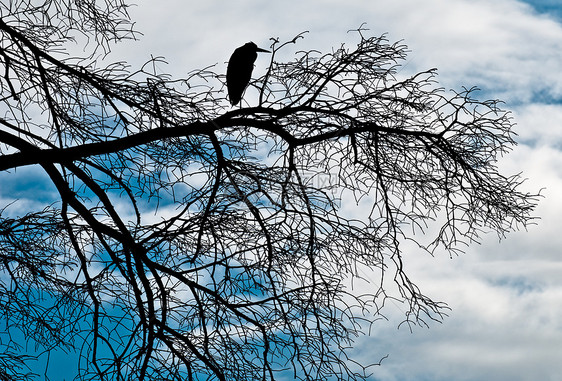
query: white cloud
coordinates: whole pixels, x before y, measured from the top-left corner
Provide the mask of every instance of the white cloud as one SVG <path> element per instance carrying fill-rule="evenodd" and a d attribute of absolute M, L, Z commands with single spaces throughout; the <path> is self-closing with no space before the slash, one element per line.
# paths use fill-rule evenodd
<path fill-rule="evenodd" d="M 479 257 L 492 254 L 483 252 L 472 254 L 453 260 L 444 258 L 418 262 L 417 274 L 423 289 L 430 294 L 448 302 L 452 309 L 450 316 L 442 325 L 433 324 L 430 329 L 417 328 L 410 334 L 406 329 L 396 330 L 394 322 L 378 326 L 372 341 L 363 340 L 359 348 L 363 348 L 365 353 L 389 353 L 390 357 L 383 362 L 383 366 L 375 369 L 375 374 L 380 381 L 428 379 L 436 381 L 445 380 L 477 380 L 492 379 L 497 381 L 510 380 L 555 380 L 560 370 L 558 363 L 562 338 L 562 326 L 558 318 L 562 312 L 562 308 L 559 302 L 562 297 L 562 289 L 560 281 L 553 285 L 543 282 L 540 287 L 521 292 L 510 284 L 498 284 L 491 281 L 506 271 L 521 277 L 541 279 L 542 268 L 553 264 L 533 261 L 531 270 L 525 266 L 531 263 L 520 263 L 515 269 L 511 260 L 487 262 Z M 431 266 L 439 267 L 439 277 L 435 277 Z M 562 271 L 562 266 L 558 265 L 558 272 Z M 443 275 L 445 269 L 449 274 Z"/>
<path fill-rule="evenodd" d="M 217 72 L 224 72 L 225 62 L 234 48 L 249 40 L 264 46 L 272 35 L 288 40 L 301 31 L 310 30 L 309 34 L 295 46 L 295 50 L 316 48 L 325 51 L 353 37 L 345 32 L 365 22 L 375 36 L 388 31 L 390 41 L 402 39 L 412 50 L 405 70 L 409 72 L 435 67 L 439 68 L 439 79 L 446 88 L 475 85 L 487 89 L 486 95 L 506 99 L 508 108 L 517 105 L 514 115 L 521 144 L 500 163 L 508 173 L 523 172 L 530 180 L 525 186 L 532 191 L 546 187 L 536 213 L 543 218 L 527 232 L 512 234 L 499 244 L 492 234 L 480 245 L 472 246 L 460 258 L 409 256 L 407 264 L 413 278 L 429 296 L 449 303 L 453 310 L 442 325 L 433 324 L 430 329 L 416 329 L 411 335 L 406 329 L 396 330 L 397 320 L 374 326 L 373 337 L 360 340 L 357 347 L 362 357 L 377 361 L 388 352 L 391 356 L 374 373 L 380 381 L 407 380 L 469 380 L 522 381 L 558 379 L 562 371 L 562 322 L 562 260 L 560 253 L 562 246 L 562 153 L 560 149 L 562 134 L 562 106 L 541 103 L 562 96 L 562 25 L 532 11 L 528 5 L 511 0 L 429 0 L 422 2 L 413 0 L 385 1 L 304 1 L 266 2 L 254 0 L 232 2 L 163 0 L 156 2 L 143 2 L 130 11 L 138 29 L 145 34 L 140 42 L 121 44 L 111 56 L 138 65 L 154 55 L 165 55 L 170 65 L 161 68 L 179 77 L 194 69 L 217 63 Z M 258 60 L 256 70 L 263 69 L 268 62 Z"/>
<path fill-rule="evenodd" d="M 551 104 L 529 103 L 514 109 L 514 117 L 517 124 L 515 130 L 519 137 L 517 140 L 530 144 L 532 142 L 536 149 L 558 148 L 562 147 L 562 104 Z M 557 155 L 553 152 L 548 152 L 545 156 Z M 547 161 L 553 161 L 549 157 Z"/>
<path fill-rule="evenodd" d="M 393 36 L 403 37 L 413 51 L 411 57 L 417 71 L 425 67 L 437 67 L 441 75 L 441 80 L 448 85 L 482 86 L 515 101 L 530 101 L 534 94 L 546 91 L 552 96 L 560 96 L 562 81 L 557 74 L 562 57 L 562 26 L 553 20 L 538 16 L 532 12 L 530 6 L 514 1 L 495 1 L 436 0 L 424 2 L 423 8 L 413 1 L 395 1 L 392 6 L 382 8 L 383 15 L 380 19 Z"/>
<path fill-rule="evenodd" d="M 216 71 L 225 72 L 225 64 L 234 48 L 250 40 L 266 47 L 271 36 L 287 40 L 305 30 L 311 31 L 297 45 L 288 49 L 286 59 L 291 59 L 291 50 L 314 49 L 326 51 L 342 42 L 354 42 L 354 35 L 345 32 L 358 27 L 363 21 L 375 36 L 387 32 L 391 41 L 403 40 L 413 50 L 408 59 L 408 71 L 417 71 L 435 67 L 439 69 L 441 83 L 447 88 L 474 85 L 485 88 L 503 99 L 514 102 L 531 101 L 539 97 L 562 97 L 562 80 L 557 73 L 562 59 L 562 26 L 553 19 L 536 14 L 529 5 L 511 0 L 486 1 L 448 0 L 429 0 L 421 4 L 416 0 L 384 1 L 359 0 L 346 2 L 332 1 L 308 1 L 292 0 L 265 4 L 261 1 L 251 0 L 224 3 L 217 0 L 197 3 L 177 0 L 164 0 L 154 4 L 141 4 L 130 9 L 138 30 L 145 33 L 140 42 L 121 44 L 111 57 L 115 58 L 126 56 L 141 63 L 152 56 L 164 55 L 170 64 L 160 68 L 176 75 L 184 75 L 191 70 L 217 63 Z M 264 69 L 268 60 L 257 60 L 256 70 Z"/>

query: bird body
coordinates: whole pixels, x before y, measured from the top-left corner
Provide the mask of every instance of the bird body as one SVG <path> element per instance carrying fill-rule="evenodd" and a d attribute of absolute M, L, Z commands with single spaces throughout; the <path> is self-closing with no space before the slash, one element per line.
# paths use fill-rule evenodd
<path fill-rule="evenodd" d="M 232 105 L 239 103 L 246 88 L 250 81 L 254 65 L 258 52 L 270 52 L 260 48 L 253 42 L 248 42 L 234 51 L 228 63 L 226 78 L 229 98 Z"/>

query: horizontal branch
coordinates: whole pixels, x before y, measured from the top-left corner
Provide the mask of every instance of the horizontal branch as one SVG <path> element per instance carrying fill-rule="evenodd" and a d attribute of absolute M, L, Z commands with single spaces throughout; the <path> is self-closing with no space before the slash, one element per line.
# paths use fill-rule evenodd
<path fill-rule="evenodd" d="M 32 151 L 29 146 L 25 150 L 21 149 L 21 139 L 3 131 L 0 131 L 0 141 L 11 146 L 18 148 L 21 152 L 5 155 L 0 157 L 0 171 L 23 166 L 45 163 L 60 163 L 78 160 L 93 156 L 119 152 L 152 142 L 167 138 L 196 135 L 208 135 L 218 128 L 218 123 L 197 121 L 187 125 L 168 128 L 157 128 L 121 138 L 116 139 L 103 142 L 99 142 L 66 148 L 39 149 L 34 146 Z"/>
<path fill-rule="evenodd" d="M 349 136 L 364 132 L 379 132 L 412 136 L 438 138 L 438 134 L 421 131 L 405 130 L 380 126 L 375 123 L 363 123 L 357 127 L 342 128 L 305 137 L 296 137 L 270 119 L 258 119 L 245 117 L 237 118 L 230 118 L 234 113 L 227 113 L 221 117 L 210 121 L 196 121 L 189 124 L 175 127 L 157 128 L 120 138 L 103 142 L 99 142 L 64 148 L 39 149 L 35 147 L 30 151 L 31 145 L 26 145 L 26 149 L 22 149 L 21 145 L 22 139 L 0 130 L 0 141 L 18 149 L 23 152 L 4 155 L 0 157 L 0 171 L 30 165 L 45 163 L 63 163 L 100 155 L 119 152 L 163 139 L 199 135 L 209 135 L 222 128 L 239 126 L 252 127 L 275 134 L 284 140 L 292 147 L 308 145 L 320 142 L 337 137 Z M 249 109 L 250 113 L 259 112 L 271 114 L 276 117 L 305 110 L 296 109 L 284 110 L 277 110 L 260 108 L 259 110 Z"/>

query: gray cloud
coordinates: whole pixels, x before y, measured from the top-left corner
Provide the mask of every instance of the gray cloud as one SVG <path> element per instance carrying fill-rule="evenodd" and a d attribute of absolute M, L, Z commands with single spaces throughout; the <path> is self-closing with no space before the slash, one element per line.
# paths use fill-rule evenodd
<path fill-rule="evenodd" d="M 556 380 L 562 372 L 562 256 L 562 235 L 559 230 L 562 225 L 562 106 L 558 105 L 562 96 L 562 26 L 553 19 L 538 14 L 529 6 L 513 0 L 484 1 L 480 0 L 320 1 L 265 2 L 256 0 L 231 2 L 163 0 L 141 3 L 130 11 L 138 29 L 145 34 L 139 42 L 122 44 L 107 58 L 127 60 L 138 66 L 152 55 L 165 55 L 169 64 L 161 69 L 179 77 L 194 69 L 217 63 L 217 71 L 224 71 L 226 61 L 234 48 L 250 40 L 266 47 L 269 36 L 277 36 L 287 40 L 305 29 L 311 32 L 294 49 L 327 49 L 353 39 L 346 31 L 365 22 L 375 36 L 388 31 L 390 40 L 403 40 L 412 50 L 405 71 L 411 72 L 437 66 L 439 79 L 445 88 L 476 85 L 486 90 L 483 95 L 505 99 L 513 109 L 521 144 L 500 163 L 509 174 L 524 171 L 529 189 L 546 188 L 537 212 L 542 218 L 530 231 L 511 234 L 499 244 L 495 236 L 485 237 L 481 245 L 472 245 L 459 258 L 409 256 L 407 264 L 413 278 L 426 293 L 454 308 L 443 324 L 433 324 L 430 329 L 398 330 L 400 307 L 391 305 L 388 315 L 397 319 L 375 326 L 372 337 L 359 340 L 356 347 L 359 357 L 377 361 L 386 354 L 390 354 L 381 367 L 373 369 L 378 381 L 421 380 L 476 380 L 515 381 Z"/>
<path fill-rule="evenodd" d="M 459 258 L 408 256 L 407 265 L 413 278 L 428 295 L 448 303 L 454 309 L 443 324 L 433 324 L 430 329 L 395 329 L 400 320 L 400 306 L 391 304 L 387 313 L 392 319 L 375 326 L 372 337 L 359 340 L 356 349 L 360 358 L 376 362 L 387 353 L 391 356 L 374 370 L 376 379 L 382 381 L 421 380 L 481 380 L 510 381 L 553 380 L 562 374 L 561 352 L 562 344 L 562 261 L 559 254 L 562 247 L 562 200 L 562 155 L 560 148 L 562 133 L 562 107 L 555 104 L 562 96 L 562 78 L 559 74 L 562 61 L 562 26 L 553 19 L 537 14 L 529 5 L 511 0 L 428 0 L 422 3 L 414 0 L 388 1 L 302 1 L 266 2 L 254 0 L 232 2 L 163 0 L 158 2 L 146 2 L 132 9 L 132 15 L 144 35 L 140 42 L 123 44 L 112 56 L 140 62 L 150 58 L 150 54 L 167 56 L 169 64 L 161 69 L 180 77 L 191 70 L 216 63 L 218 72 L 225 71 L 225 62 L 234 48 L 250 40 L 266 47 L 269 36 L 288 39 L 305 30 L 311 31 L 293 50 L 316 48 L 325 51 L 346 41 L 353 43 L 353 36 L 345 32 L 365 22 L 375 36 L 387 32 L 390 40 L 403 40 L 412 50 L 403 73 L 438 67 L 440 83 L 447 89 L 478 86 L 485 90 L 482 95 L 506 100 L 513 110 L 521 144 L 500 163 L 507 173 L 525 172 L 530 190 L 546 187 L 538 212 L 542 219 L 527 232 L 512 234 L 499 244 L 496 236 L 485 236 L 481 245 L 473 245 Z M 292 59 L 290 48 L 281 59 Z M 256 70 L 268 64 L 258 60 Z"/>

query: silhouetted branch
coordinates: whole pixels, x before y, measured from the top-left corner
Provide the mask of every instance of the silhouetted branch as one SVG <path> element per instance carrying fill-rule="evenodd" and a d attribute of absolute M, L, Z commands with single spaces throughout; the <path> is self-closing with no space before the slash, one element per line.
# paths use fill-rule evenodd
<path fill-rule="evenodd" d="M 502 235 L 530 224 L 538 195 L 521 192 L 521 175 L 503 175 L 495 162 L 515 145 L 510 115 L 498 101 L 478 101 L 475 88 L 449 93 L 437 87 L 435 69 L 408 76 L 399 71 L 408 51 L 403 43 L 388 43 L 386 36 L 369 37 L 363 25 L 356 32 L 357 46 L 343 45 L 329 53 L 299 51 L 291 62 L 276 62 L 280 49 L 292 49 L 304 33 L 289 41 L 272 40 L 272 59 L 267 71 L 246 91 L 249 104 L 255 95 L 257 106 L 231 110 L 225 97 L 223 78 L 212 66 L 191 72 L 187 79 L 177 80 L 156 71 L 156 57 L 137 70 L 119 62 L 100 69 L 96 63 L 97 48 L 107 54 L 111 41 L 134 37 L 123 2 L 73 2 L 50 0 L 42 6 L 2 4 L 0 60 L 3 66 L 0 170 L 10 174 L 26 166 L 41 168 L 56 196 L 41 208 L 15 213 L 13 203 L 0 211 L 0 317 L 8 332 L 18 332 L 45 351 L 78 351 L 81 359 L 79 379 L 273 379 L 288 375 L 298 379 L 367 379 L 370 364 L 357 364 L 349 355 L 353 340 L 384 316 L 386 300 L 404 302 L 406 324 L 423 324 L 444 318 L 448 306 L 425 295 L 405 271 L 404 250 L 454 254 L 488 230 Z M 61 58 L 65 43 L 74 39 L 75 32 L 88 38 L 92 50 L 88 58 Z M 1 358 L 0 362 L 26 364 L 24 351 L 20 346 Z M 358 210 L 351 214 L 340 208 L 341 199 L 358 201 Z M 20 369 L 0 374 L 7 379 L 22 379 Z M 366 287 L 361 293 L 349 286 L 357 281 Z"/>

